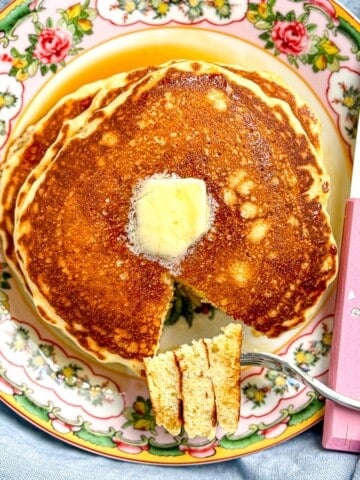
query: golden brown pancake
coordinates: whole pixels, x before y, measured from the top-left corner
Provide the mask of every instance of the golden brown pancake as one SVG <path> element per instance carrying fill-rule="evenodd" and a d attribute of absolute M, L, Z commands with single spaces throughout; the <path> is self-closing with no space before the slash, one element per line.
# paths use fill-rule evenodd
<path fill-rule="evenodd" d="M 254 82 L 237 73 L 216 65 L 199 62 L 179 62 L 148 74 L 132 85 L 105 107 L 89 113 L 82 129 L 69 139 L 51 161 L 45 156 L 38 168 L 41 174 L 32 185 L 24 184 L 25 197 L 18 209 L 15 230 L 15 241 L 18 259 L 37 307 L 42 317 L 60 327 L 83 348 L 104 361 L 120 361 L 141 370 L 142 358 L 156 354 L 162 329 L 162 323 L 172 295 L 172 283 L 174 276 L 227 313 L 269 336 L 276 336 L 306 319 L 310 309 L 316 305 L 336 272 L 336 249 L 325 207 L 328 194 L 328 182 L 315 141 L 302 125 L 287 102 L 280 98 L 271 98 Z M 136 246 L 129 244 L 127 232 L 133 194 L 139 183 L 151 176 L 165 173 L 203 179 L 216 205 L 212 229 L 168 269 L 155 259 L 136 253 Z"/>

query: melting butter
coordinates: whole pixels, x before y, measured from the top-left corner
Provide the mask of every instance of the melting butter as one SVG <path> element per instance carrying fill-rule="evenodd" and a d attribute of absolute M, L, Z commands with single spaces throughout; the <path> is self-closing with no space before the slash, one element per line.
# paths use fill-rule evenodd
<path fill-rule="evenodd" d="M 192 178 L 163 177 L 158 178 L 151 177 L 143 182 L 137 191 L 135 200 L 136 234 L 138 248 L 144 253 L 167 259 L 178 257 L 184 255 L 189 247 L 197 241 L 210 227 L 210 207 L 205 182 L 200 179 Z"/>

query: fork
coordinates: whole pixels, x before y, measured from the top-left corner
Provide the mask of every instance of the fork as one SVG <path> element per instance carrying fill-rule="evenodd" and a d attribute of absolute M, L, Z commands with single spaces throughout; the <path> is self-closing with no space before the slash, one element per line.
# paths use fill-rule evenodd
<path fill-rule="evenodd" d="M 331 400 L 337 404 L 344 406 L 353 410 L 360 411 L 360 401 L 346 396 L 337 392 L 320 381 L 314 378 L 296 365 L 292 365 L 283 358 L 275 354 L 260 352 L 246 352 L 241 354 L 241 366 L 257 366 L 259 367 L 277 371 L 295 379 L 310 387 L 325 398 Z"/>

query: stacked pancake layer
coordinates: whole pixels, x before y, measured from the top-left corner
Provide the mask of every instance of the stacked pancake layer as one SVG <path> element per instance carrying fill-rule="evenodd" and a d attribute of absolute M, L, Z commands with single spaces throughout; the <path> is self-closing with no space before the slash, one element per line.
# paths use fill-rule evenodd
<path fill-rule="evenodd" d="M 8 156 L 1 194 L 3 209 L 1 224 L 6 253 L 23 277 L 41 317 L 62 329 L 85 350 L 103 361 L 118 361 L 139 372 L 143 367 L 143 358 L 157 353 L 165 316 L 171 302 L 175 277 L 213 305 L 269 336 L 276 336 L 305 320 L 328 286 L 336 272 L 336 251 L 326 207 L 330 183 L 323 166 L 318 122 L 309 109 L 297 96 L 271 76 L 202 62 L 178 61 L 151 69 L 118 76 L 77 94 L 81 108 L 69 98 L 69 110 L 59 114 L 62 120 L 57 139 L 45 135 L 52 113 L 33 128 L 44 144 L 27 165 L 26 160 L 36 136 L 34 132 L 17 153 Z M 141 181 L 160 174 L 203 179 L 216 206 L 211 229 L 184 256 L 167 265 L 138 252 L 127 236 L 133 194 Z"/>

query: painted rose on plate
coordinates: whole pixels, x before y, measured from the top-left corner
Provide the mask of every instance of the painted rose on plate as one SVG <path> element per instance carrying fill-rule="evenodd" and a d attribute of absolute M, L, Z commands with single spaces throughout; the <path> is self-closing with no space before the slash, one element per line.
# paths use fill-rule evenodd
<path fill-rule="evenodd" d="M 33 54 L 36 59 L 45 64 L 49 64 L 58 63 L 64 60 L 68 53 L 71 47 L 71 37 L 68 31 L 56 28 L 45 28 L 40 33 L 37 39 Z"/>
<path fill-rule="evenodd" d="M 303 23 L 298 21 L 275 21 L 271 35 L 271 37 L 275 46 L 281 53 L 298 55 L 307 51 L 309 40 L 309 36 Z"/>

